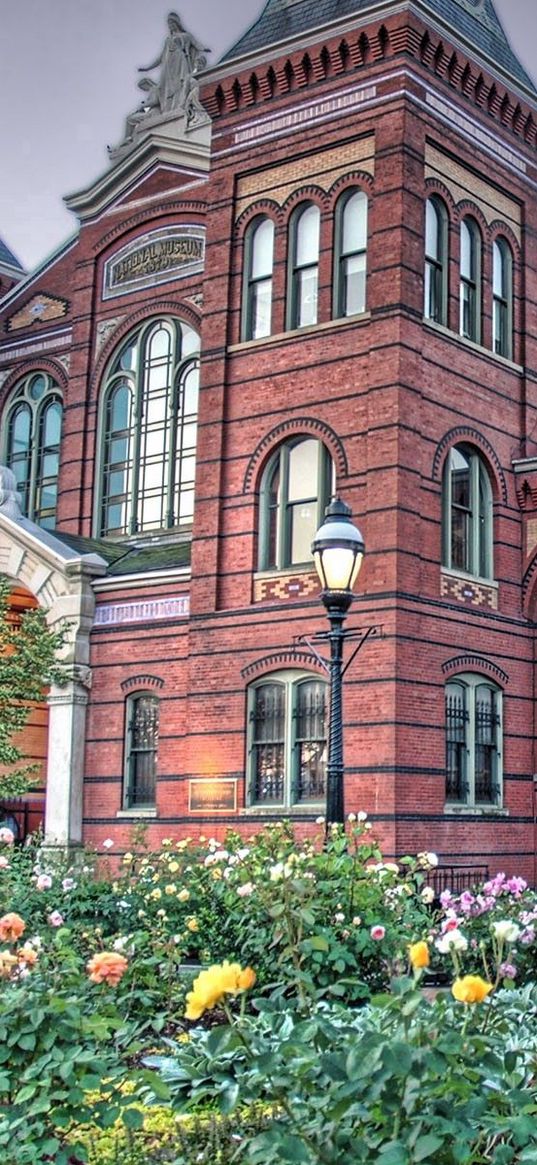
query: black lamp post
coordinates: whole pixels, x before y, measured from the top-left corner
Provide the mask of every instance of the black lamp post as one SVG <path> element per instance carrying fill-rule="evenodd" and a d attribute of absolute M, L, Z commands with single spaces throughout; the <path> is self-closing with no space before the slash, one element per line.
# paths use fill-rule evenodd
<path fill-rule="evenodd" d="M 330 647 L 330 712 L 326 810 L 327 823 L 344 823 L 343 711 L 342 706 L 343 645 L 345 634 L 343 623 L 353 598 L 353 587 L 361 567 L 365 551 L 365 546 L 362 536 L 351 520 L 351 509 L 340 499 L 336 499 L 327 507 L 324 521 L 314 537 L 312 549 L 315 564 L 322 588 L 321 597 L 326 609 L 330 625 L 328 636 Z"/>

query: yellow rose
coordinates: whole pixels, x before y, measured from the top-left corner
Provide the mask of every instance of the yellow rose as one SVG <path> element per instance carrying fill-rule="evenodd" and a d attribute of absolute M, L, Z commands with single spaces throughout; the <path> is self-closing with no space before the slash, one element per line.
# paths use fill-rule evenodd
<path fill-rule="evenodd" d="M 410 962 L 414 971 L 428 967 L 430 963 L 430 959 L 428 946 L 425 941 L 419 941 L 410 945 L 408 949 Z"/>
<path fill-rule="evenodd" d="M 173 860 L 169 862 L 168 867 L 169 872 L 173 874 L 177 872 L 178 871 L 180 867 L 178 862 L 174 860 Z"/>
<path fill-rule="evenodd" d="M 166 895 L 172 895 L 176 893 L 176 885 L 172 883 L 173 884 L 170 884 L 166 885 L 164 891 Z"/>
<path fill-rule="evenodd" d="M 151 899 L 159 901 L 162 895 L 162 891 L 159 889 L 161 888 L 156 888 L 151 891 L 150 895 Z"/>
<path fill-rule="evenodd" d="M 179 901 L 184 902 L 188 901 L 190 897 L 190 892 L 185 888 L 178 893 L 177 897 Z"/>
<path fill-rule="evenodd" d="M 255 972 L 250 968 L 241 969 L 240 964 L 225 962 L 220 965 L 214 965 L 201 972 L 193 984 L 192 991 L 187 994 L 187 1005 L 185 1013 L 185 1017 L 190 1020 L 195 1020 L 201 1017 L 205 1011 L 214 1007 L 228 994 L 234 996 L 250 988 L 256 980 Z"/>
<path fill-rule="evenodd" d="M 479 1003 L 483 1001 L 493 989 L 493 985 L 477 975 L 467 975 L 462 978 L 456 979 L 452 986 L 452 993 L 455 999 L 466 1004 Z"/>
<path fill-rule="evenodd" d="M 187 920 L 187 928 L 192 932 L 197 932 L 199 929 L 199 925 L 198 920 L 194 917 Z"/>
<path fill-rule="evenodd" d="M 212 870 L 211 875 L 213 880 L 218 880 L 222 879 L 222 870 L 217 867 Z"/>

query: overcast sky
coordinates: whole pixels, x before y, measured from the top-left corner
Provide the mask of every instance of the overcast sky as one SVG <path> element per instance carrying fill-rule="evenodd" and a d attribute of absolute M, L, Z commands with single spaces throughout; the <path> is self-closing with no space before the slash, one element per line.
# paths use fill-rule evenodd
<path fill-rule="evenodd" d="M 158 54 L 165 38 L 165 17 L 174 4 L 168 0 L 0 0 L 0 79 L 3 97 L 0 124 L 0 235 L 26 267 L 32 268 L 76 229 L 76 219 L 63 207 L 62 197 L 83 188 L 107 168 L 106 145 L 120 141 L 126 114 L 138 105 L 137 66 L 150 64 Z M 210 59 L 214 64 L 220 55 L 259 14 L 264 0 L 178 0 L 177 8 L 186 26 L 214 51 Z M 537 81 L 537 0 L 496 0 L 496 8 L 518 56 Z"/>

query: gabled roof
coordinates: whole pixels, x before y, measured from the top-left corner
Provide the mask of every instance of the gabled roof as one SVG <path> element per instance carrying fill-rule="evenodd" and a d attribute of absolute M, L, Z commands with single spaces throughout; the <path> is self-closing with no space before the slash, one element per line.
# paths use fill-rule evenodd
<path fill-rule="evenodd" d="M 12 268 L 24 275 L 24 269 L 19 261 L 0 236 L 0 265 Z"/>
<path fill-rule="evenodd" d="M 365 14 L 388 8 L 391 0 L 302 0 L 268 0 L 259 17 L 243 35 L 222 57 L 223 62 L 261 50 L 279 42 L 284 42 L 321 27 L 347 19 L 355 14 Z M 437 18 L 457 36 L 473 46 L 478 56 L 486 58 L 525 88 L 537 93 L 534 83 L 520 63 L 512 50 L 494 7 L 493 0 L 415 0 L 414 7 Z"/>

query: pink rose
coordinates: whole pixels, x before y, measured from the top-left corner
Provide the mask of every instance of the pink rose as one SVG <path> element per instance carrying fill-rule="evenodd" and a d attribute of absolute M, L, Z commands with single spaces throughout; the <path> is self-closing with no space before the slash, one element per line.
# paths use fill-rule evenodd
<path fill-rule="evenodd" d="M 370 930 L 370 936 L 373 940 L 378 941 L 382 941 L 385 936 L 385 928 L 381 925 L 374 925 Z"/>
<path fill-rule="evenodd" d="M 50 925 L 54 927 L 58 927 L 62 926 L 64 922 L 64 918 L 58 910 L 53 910 L 48 917 L 48 921 Z"/>
<path fill-rule="evenodd" d="M 4 855 L 0 855 L 0 869 L 6 869 L 10 868 L 10 864 L 8 860 Z"/>
<path fill-rule="evenodd" d="M 15 835 L 11 829 L 7 827 L 0 827 L 0 844 L 12 845 L 15 839 Z"/>
<path fill-rule="evenodd" d="M 37 878 L 36 883 L 36 887 L 39 891 L 43 891 L 51 888 L 52 884 L 52 879 L 50 875 L 46 874 L 40 874 Z"/>

